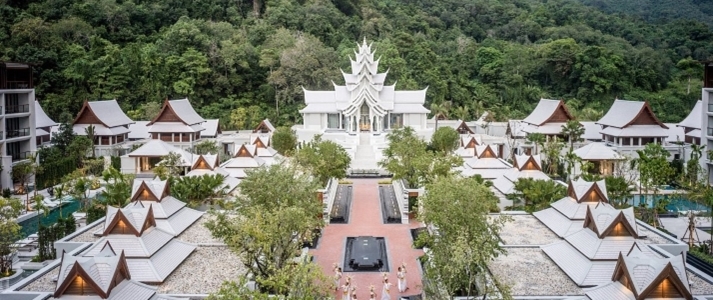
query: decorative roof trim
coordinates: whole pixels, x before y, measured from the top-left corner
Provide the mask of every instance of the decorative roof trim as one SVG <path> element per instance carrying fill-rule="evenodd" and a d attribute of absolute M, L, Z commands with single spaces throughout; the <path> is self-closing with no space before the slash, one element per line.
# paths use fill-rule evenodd
<path fill-rule="evenodd" d="M 541 171 L 542 171 L 541 167 L 537 161 L 535 160 L 533 155 L 528 155 L 528 156 L 527 160 L 523 163 L 523 166 L 520 166 L 517 162 L 517 160 L 513 160 L 513 162 L 515 166 L 519 171 L 523 171 L 524 166 L 531 162 L 532 164 L 536 166 L 536 170 Z"/>
<path fill-rule="evenodd" d="M 72 125 L 76 125 L 75 124 L 80 118 L 85 113 L 90 113 L 103 125 L 108 128 L 111 128 L 111 126 L 108 126 L 104 121 L 100 119 L 92 109 L 87 100 L 85 100 L 80 111 L 72 122 Z"/>
<path fill-rule="evenodd" d="M 198 168 L 198 167 L 200 164 L 200 162 L 204 162 L 207 167 L 208 165 L 208 168 L 209 170 L 213 170 L 218 165 L 212 165 L 205 159 L 204 155 L 199 155 L 195 162 L 191 168 L 191 170 L 199 169 Z"/>
<path fill-rule="evenodd" d="M 633 118 L 623 127 L 627 127 L 633 124 L 641 115 L 641 114 L 646 112 L 650 114 L 657 124 L 666 129 L 670 129 L 662 122 L 661 122 L 651 108 L 648 101 L 644 101 L 644 104 L 634 118 Z"/>
<path fill-rule="evenodd" d="M 249 148 L 248 150 L 245 144 L 242 144 L 238 150 L 235 153 L 233 157 L 235 158 L 240 157 L 248 157 L 246 156 L 242 156 L 239 154 L 243 153 L 243 149 L 249 156 L 249 157 L 254 158 L 255 154 L 255 153 L 250 152 Z"/>
<path fill-rule="evenodd" d="M 468 126 L 466 122 L 462 120 L 458 127 L 456 129 L 460 134 L 462 130 L 463 131 L 466 131 L 471 134 L 475 134 L 472 129 Z"/>
<path fill-rule="evenodd" d="M 157 115 L 145 126 L 149 126 L 152 125 L 168 110 L 174 114 L 179 120 L 186 125 L 188 125 L 175 111 L 171 106 L 170 103 L 169 99 L 165 99 L 161 109 Z"/>
<path fill-rule="evenodd" d="M 132 196 L 131 201 L 137 201 L 141 193 L 145 190 L 149 192 L 156 200 L 152 200 L 154 201 L 161 202 L 159 201 L 163 198 L 155 194 L 152 189 L 148 187 L 146 181 L 142 181 L 142 182 L 138 189 L 136 193 Z M 139 201 L 151 201 L 151 199 L 142 199 Z M 165 184 L 168 185 L 168 182 Z M 164 187 L 165 191 L 166 187 Z"/>

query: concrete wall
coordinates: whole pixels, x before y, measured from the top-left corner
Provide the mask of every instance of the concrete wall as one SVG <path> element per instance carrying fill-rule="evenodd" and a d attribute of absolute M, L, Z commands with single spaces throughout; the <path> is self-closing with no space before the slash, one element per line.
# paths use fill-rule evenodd
<path fill-rule="evenodd" d="M 138 165 L 137 158 L 131 157 L 127 156 L 129 155 L 123 155 L 125 156 L 121 156 L 121 173 L 126 174 L 136 174 L 138 170 L 137 171 Z"/>

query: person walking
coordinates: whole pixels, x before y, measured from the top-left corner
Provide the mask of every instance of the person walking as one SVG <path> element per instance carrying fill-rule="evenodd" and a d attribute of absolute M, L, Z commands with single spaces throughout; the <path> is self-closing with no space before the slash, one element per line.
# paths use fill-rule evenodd
<path fill-rule="evenodd" d="M 351 292 L 351 297 L 352 297 L 351 299 L 353 300 L 357 300 L 356 286 L 353 286 Z"/>
<path fill-rule="evenodd" d="M 383 284 L 383 286 L 381 300 L 391 300 L 390 293 L 390 289 L 392 285 L 393 284 L 389 282 L 387 273 L 384 273 Z"/>
<path fill-rule="evenodd" d="M 375 288 L 374 285 L 371 285 L 370 288 L 370 293 L 369 300 L 376 300 Z"/>
<path fill-rule="evenodd" d="M 406 278 L 407 273 L 406 269 L 406 265 L 407 264 L 403 263 L 402 264 L 399 268 L 399 272 L 397 272 L 398 286 L 399 292 L 403 293 L 404 292 L 408 289 Z"/>
<path fill-rule="evenodd" d="M 347 277 L 343 286 L 342 284 L 342 300 L 350 300 L 350 296 L 351 282 L 350 277 Z"/>
<path fill-rule="evenodd" d="M 335 290 L 338 290 L 341 284 L 341 279 L 343 275 L 342 269 L 336 263 L 334 264 L 334 268 L 335 276 L 334 274 L 335 286 Z"/>

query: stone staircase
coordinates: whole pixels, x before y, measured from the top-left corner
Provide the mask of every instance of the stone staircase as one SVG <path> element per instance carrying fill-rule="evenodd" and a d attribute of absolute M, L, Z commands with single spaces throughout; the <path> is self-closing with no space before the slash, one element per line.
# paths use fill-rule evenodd
<path fill-rule="evenodd" d="M 376 156 L 374 150 L 374 148 L 371 143 L 371 133 L 359 133 L 359 144 L 357 145 L 356 152 L 352 161 L 350 169 L 353 170 L 374 170 L 379 169 Z"/>

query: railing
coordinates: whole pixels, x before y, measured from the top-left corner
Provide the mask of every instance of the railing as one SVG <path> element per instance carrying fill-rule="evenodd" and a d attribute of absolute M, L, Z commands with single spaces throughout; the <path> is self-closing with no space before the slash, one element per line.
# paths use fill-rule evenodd
<path fill-rule="evenodd" d="M 5 136 L 3 131 L 0 131 L 0 140 L 2 140 L 6 137 Z"/>
<path fill-rule="evenodd" d="M 11 158 L 12 156 L 12 161 L 15 161 L 27 159 L 31 156 L 31 152 L 30 151 L 26 151 L 24 152 L 14 153 L 10 153 Z"/>
<path fill-rule="evenodd" d="M 6 89 L 28 89 L 32 88 L 32 85 L 30 83 L 30 81 L 6 81 Z"/>
<path fill-rule="evenodd" d="M 323 218 L 326 224 L 330 224 L 330 215 L 336 196 L 337 190 L 339 186 L 339 182 L 336 178 L 332 178 L 329 180 L 323 195 Z"/>
<path fill-rule="evenodd" d="M 5 113 L 5 114 L 24 113 L 29 112 L 29 104 L 26 104 L 22 105 L 10 105 L 6 106 Z"/>
<path fill-rule="evenodd" d="M 12 129 L 8 130 L 6 134 L 6 138 L 12 138 L 28 136 L 30 135 L 30 128 L 23 128 L 21 129 Z"/>
<path fill-rule="evenodd" d="M 410 214 L 409 207 L 408 194 L 405 189 L 405 186 L 402 180 L 392 180 L 392 183 L 397 201 L 401 209 L 402 215 L 402 224 L 409 224 L 409 212 Z"/>

